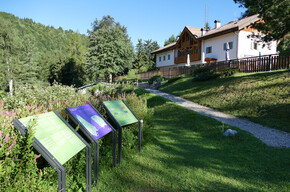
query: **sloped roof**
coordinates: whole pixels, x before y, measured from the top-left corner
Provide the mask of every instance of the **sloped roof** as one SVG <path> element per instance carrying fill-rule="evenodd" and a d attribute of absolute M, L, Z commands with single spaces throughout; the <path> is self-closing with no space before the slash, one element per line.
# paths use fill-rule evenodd
<path fill-rule="evenodd" d="M 186 27 L 192 34 L 197 36 L 198 38 L 201 34 L 201 28 L 199 28 L 193 27 L 187 26 Z"/>
<path fill-rule="evenodd" d="M 177 42 L 172 42 L 174 43 L 171 43 L 154 51 L 150 53 L 152 54 L 165 51 L 168 50 L 173 47 L 176 43 Z"/>
<path fill-rule="evenodd" d="M 246 17 L 237 21 L 233 21 L 228 23 L 229 24 L 222 25 L 221 27 L 213 29 L 207 32 L 201 37 L 199 38 L 203 39 L 207 39 L 210 38 L 214 36 L 219 36 L 217 35 L 225 33 L 227 32 L 240 30 L 249 25 L 261 19 L 258 16 L 258 14 L 255 15 L 251 15 L 253 16 Z"/>
<path fill-rule="evenodd" d="M 231 32 L 240 30 L 261 19 L 257 16 L 259 15 L 257 14 L 247 17 L 246 17 L 237 21 L 233 21 L 221 26 L 221 27 L 207 31 L 202 37 L 201 34 L 201 28 L 199 28 L 187 26 L 184 28 L 187 28 L 192 34 L 197 36 L 197 39 L 207 39 L 221 35 Z M 151 54 L 161 52 L 166 51 L 173 47 L 176 43 L 176 42 L 170 44 L 151 52 Z"/>

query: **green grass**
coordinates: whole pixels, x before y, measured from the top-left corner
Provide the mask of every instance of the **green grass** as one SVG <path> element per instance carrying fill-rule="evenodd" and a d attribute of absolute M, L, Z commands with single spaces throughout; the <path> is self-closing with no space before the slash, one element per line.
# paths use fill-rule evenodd
<path fill-rule="evenodd" d="M 268 147 L 250 134 L 241 130 L 228 126 L 224 127 L 238 130 L 238 135 L 233 138 L 227 138 L 222 136 L 221 129 L 221 123 L 213 119 L 198 114 L 194 112 L 181 107 L 174 103 L 153 94 L 143 93 L 148 99 L 148 105 L 155 109 L 154 121 L 155 127 L 153 131 L 154 139 L 150 141 L 142 148 L 142 152 L 136 154 L 131 157 L 124 157 L 122 163 L 115 168 L 105 169 L 101 168 L 99 182 L 99 191 L 191 191 L 271 191 L 275 192 L 280 191 L 289 191 L 290 185 L 290 150 Z"/>
<path fill-rule="evenodd" d="M 252 73 L 240 73 L 234 76 L 227 78 L 204 81 L 200 82 L 192 81 L 193 77 L 187 77 L 171 83 L 165 83 L 159 90 L 176 95 L 200 104 L 214 108 L 229 114 L 248 119 L 254 122 L 288 132 L 290 132 L 290 72 L 285 70 L 284 71 Z"/>

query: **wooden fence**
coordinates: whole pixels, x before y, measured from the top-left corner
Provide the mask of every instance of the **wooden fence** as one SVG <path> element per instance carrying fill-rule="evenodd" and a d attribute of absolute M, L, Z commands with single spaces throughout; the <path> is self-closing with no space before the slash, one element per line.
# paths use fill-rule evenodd
<path fill-rule="evenodd" d="M 177 67 L 179 66 L 162 69 L 155 71 L 149 71 L 144 73 L 140 73 L 141 79 L 142 80 L 150 79 L 152 76 L 157 75 L 161 75 L 165 77 L 166 78 L 171 78 L 179 75 L 186 74 L 190 74 L 192 69 L 193 70 L 197 68 L 204 66 L 208 66 L 212 68 L 213 71 L 218 71 L 230 68 L 239 68 L 240 73 L 241 72 L 252 72 L 269 71 L 283 69 L 289 69 L 290 67 L 290 55 L 285 56 L 273 55 L 265 55 L 267 56 L 256 57 L 252 57 L 237 59 L 226 61 L 211 63 L 193 65 L 189 67 L 183 67 L 185 66 Z"/>

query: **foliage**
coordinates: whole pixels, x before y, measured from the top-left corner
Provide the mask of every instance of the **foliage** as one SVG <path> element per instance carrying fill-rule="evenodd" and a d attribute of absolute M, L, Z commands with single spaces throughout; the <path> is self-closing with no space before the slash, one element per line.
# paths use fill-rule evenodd
<path fill-rule="evenodd" d="M 162 82 L 164 78 L 162 75 L 155 75 L 151 77 L 148 81 L 148 82 L 150 85 L 154 83 L 155 82 Z"/>
<path fill-rule="evenodd" d="M 174 35 L 172 34 L 173 35 L 169 37 L 169 39 L 164 42 L 164 46 L 168 45 L 168 44 L 176 42 L 176 39 Z"/>
<path fill-rule="evenodd" d="M 69 119 L 63 109 L 90 103 L 101 112 L 102 115 L 106 117 L 105 112 L 101 104 L 102 101 L 119 99 L 123 99 L 138 116 L 139 118 L 144 120 L 144 125 L 143 129 L 144 137 L 148 142 L 152 136 L 152 123 L 153 111 L 147 108 L 147 103 L 146 99 L 138 96 L 133 92 L 113 95 L 109 95 L 96 97 L 89 94 L 76 93 L 74 88 L 64 86 L 56 85 L 42 89 L 34 87 L 24 87 L 14 94 L 17 99 L 7 95 L 0 102 L 0 121 L 1 125 L 0 132 L 0 182 L 5 185 L 0 185 L 0 191 L 54 191 L 57 187 L 57 174 L 55 170 L 47 164 L 43 158 L 38 155 L 32 148 L 31 143 L 34 136 L 33 130 L 34 124 L 28 127 L 29 132 L 26 138 L 19 135 L 18 130 L 14 129 L 12 122 L 13 118 L 20 118 L 56 110 L 67 120 Z M 64 165 L 66 169 L 67 190 L 72 191 L 84 191 L 86 181 L 85 174 L 85 153 L 81 152 L 71 159 Z M 125 128 L 123 140 L 124 144 L 123 148 L 125 156 L 130 156 L 137 151 L 137 135 L 138 125 L 136 124 Z M 102 161 L 101 162 L 102 169 L 106 170 L 110 170 L 111 154 L 111 137 L 106 137 L 99 140 L 101 149 L 100 153 Z M 84 161 L 80 161 L 82 158 Z"/>
<path fill-rule="evenodd" d="M 274 40 L 280 40 L 285 38 L 289 34 L 290 16 L 290 4 L 289 0 L 261 0 L 257 2 L 256 0 L 234 0 L 235 3 L 239 3 L 241 7 L 243 7 L 247 9 L 243 16 L 243 17 L 258 14 L 261 19 L 262 17 L 265 22 L 257 22 L 253 24 L 253 27 L 257 29 L 266 35 L 262 37 L 262 40 L 268 42 Z"/>
<path fill-rule="evenodd" d="M 0 12 L 0 80 L 1 90 L 7 90 L 9 80 L 31 84 L 46 85 L 50 82 L 52 84 L 55 80 L 64 84 L 70 85 L 75 84 L 83 84 L 85 80 L 84 72 L 81 78 L 76 78 L 76 73 L 72 79 L 65 79 L 65 76 L 63 67 L 71 66 L 73 68 L 70 72 L 75 72 L 74 65 L 77 69 L 77 74 L 83 68 L 85 63 L 84 56 L 88 42 L 88 38 L 84 35 L 79 34 L 72 31 L 65 31 L 60 28 L 56 29 L 52 27 L 45 26 L 34 22 L 30 19 L 21 19 L 10 14 L 2 12 Z"/>
<path fill-rule="evenodd" d="M 129 37 L 128 37 L 126 28 L 113 20 L 115 19 L 109 16 L 105 16 L 99 22 L 97 19 L 93 25 L 93 31 L 89 31 L 90 37 L 90 43 L 88 52 L 87 57 L 87 71 L 89 71 L 89 77 L 91 81 L 95 81 L 102 73 L 105 76 L 106 80 L 112 80 L 112 76 L 120 75 L 126 70 L 132 69 L 133 54 L 134 54 L 132 45 Z"/>
<path fill-rule="evenodd" d="M 136 54 L 135 59 L 133 65 L 133 67 L 135 70 L 136 68 L 138 73 L 156 69 L 156 56 L 155 54 L 151 54 L 152 51 L 159 49 L 159 46 L 157 42 L 155 41 L 149 40 L 145 40 L 143 43 L 142 39 L 138 39 L 138 43 L 136 46 L 136 50 L 135 48 Z"/>
<path fill-rule="evenodd" d="M 211 107 L 229 114 L 248 119 L 254 122 L 288 132 L 290 132 L 290 124 L 289 113 L 290 115 L 289 91 L 290 75 L 289 70 L 284 70 L 280 71 L 251 73 L 239 73 L 228 78 L 217 79 L 201 82 L 192 82 L 193 77 L 187 77 L 179 80 L 173 84 L 166 84 L 161 86 L 160 90 L 185 98 L 203 105 Z"/>
<path fill-rule="evenodd" d="M 216 74 L 216 75 L 221 78 L 228 77 L 229 77 L 239 72 L 239 68 L 230 68 L 222 70 L 214 73 Z"/>

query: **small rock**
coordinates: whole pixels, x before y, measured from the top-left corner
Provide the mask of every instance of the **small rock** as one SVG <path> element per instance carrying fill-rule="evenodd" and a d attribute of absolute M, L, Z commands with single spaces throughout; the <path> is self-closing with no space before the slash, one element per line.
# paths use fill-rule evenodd
<path fill-rule="evenodd" d="M 224 133 L 223 135 L 226 136 L 234 136 L 238 133 L 237 132 L 236 130 L 227 129 Z"/>

